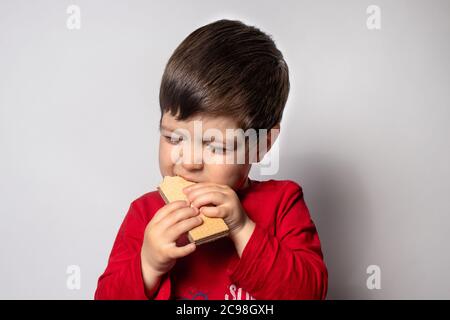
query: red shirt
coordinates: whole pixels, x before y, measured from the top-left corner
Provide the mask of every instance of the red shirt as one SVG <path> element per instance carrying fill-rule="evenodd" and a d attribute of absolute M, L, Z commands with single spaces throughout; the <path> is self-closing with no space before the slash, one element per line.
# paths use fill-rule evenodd
<path fill-rule="evenodd" d="M 277 181 L 278 180 L 260 181 L 252 180 L 249 188 L 237 192 L 245 211 L 256 226 L 240 258 L 237 253 L 233 243 L 228 237 L 198 246 L 195 252 L 177 261 L 173 269 L 164 275 L 154 299 L 212 299 L 216 300 L 255 299 L 326 299 L 328 275 L 321 250 L 319 237 L 304 200 L 302 189 L 297 183 L 289 180 Z M 95 299 L 148 299 L 145 293 L 141 270 L 140 252 L 146 226 L 158 209 L 164 206 L 164 201 L 156 190 L 148 193 L 133 201 L 117 235 L 105 272 L 99 277 Z"/>

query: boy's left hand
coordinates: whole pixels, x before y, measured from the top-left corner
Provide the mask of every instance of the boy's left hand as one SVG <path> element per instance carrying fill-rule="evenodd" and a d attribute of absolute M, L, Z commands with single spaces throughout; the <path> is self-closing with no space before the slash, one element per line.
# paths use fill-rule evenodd
<path fill-rule="evenodd" d="M 249 219 L 241 204 L 237 195 L 233 189 L 226 185 L 222 185 L 213 183 L 197 183 L 197 184 L 189 186 L 183 189 L 190 203 L 195 207 L 199 209 L 201 213 L 208 217 L 215 218 L 223 218 L 230 230 L 230 237 L 234 236 L 248 223 Z M 211 204 L 215 206 L 206 206 Z"/>

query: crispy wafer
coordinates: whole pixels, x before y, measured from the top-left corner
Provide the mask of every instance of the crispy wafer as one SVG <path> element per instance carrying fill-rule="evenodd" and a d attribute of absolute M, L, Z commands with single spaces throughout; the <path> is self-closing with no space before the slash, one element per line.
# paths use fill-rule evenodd
<path fill-rule="evenodd" d="M 228 235 L 229 229 L 224 220 L 220 218 L 210 218 L 200 214 L 203 220 L 203 224 L 193 229 L 188 232 L 188 238 L 190 242 L 194 242 L 198 245 L 212 241 Z M 184 179 L 178 176 L 165 176 L 163 180 L 157 188 L 163 199 L 168 203 L 179 200 L 183 200 L 187 201 L 187 197 L 182 190 L 186 187 L 195 183 Z"/>

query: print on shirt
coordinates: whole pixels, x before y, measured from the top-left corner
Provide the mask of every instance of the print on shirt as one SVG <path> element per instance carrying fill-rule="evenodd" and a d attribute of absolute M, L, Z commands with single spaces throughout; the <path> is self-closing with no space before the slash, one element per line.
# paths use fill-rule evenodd
<path fill-rule="evenodd" d="M 257 300 L 255 298 L 251 296 L 249 292 L 245 291 L 245 297 L 243 294 L 244 291 L 242 287 L 237 288 L 237 286 L 233 284 L 229 286 L 229 292 L 231 295 L 231 299 L 229 294 L 225 294 L 225 300 Z"/>
<path fill-rule="evenodd" d="M 190 288 L 186 294 L 187 295 L 176 297 L 176 300 L 208 300 L 208 294 L 202 291 L 192 288 Z"/>

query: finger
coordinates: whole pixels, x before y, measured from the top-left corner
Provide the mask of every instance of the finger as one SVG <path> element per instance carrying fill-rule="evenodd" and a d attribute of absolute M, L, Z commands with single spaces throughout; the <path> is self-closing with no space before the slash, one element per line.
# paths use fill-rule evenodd
<path fill-rule="evenodd" d="M 205 215 L 205 216 L 213 218 L 224 218 L 224 215 L 222 211 L 219 207 L 213 206 L 204 206 L 200 208 L 200 213 Z"/>
<path fill-rule="evenodd" d="M 211 192 L 219 192 L 223 193 L 224 189 L 216 186 L 206 186 L 204 187 L 195 189 L 188 192 L 187 197 L 189 202 L 192 203 L 192 201 L 200 195 L 203 194 Z"/>
<path fill-rule="evenodd" d="M 191 243 L 184 246 L 178 247 L 177 246 L 173 246 L 168 252 L 169 257 L 173 259 L 176 259 L 184 257 L 192 253 L 196 250 L 196 245 L 195 243 Z"/>
<path fill-rule="evenodd" d="M 198 196 L 197 198 L 193 200 L 191 204 L 196 207 L 199 208 L 206 205 L 211 204 L 218 206 L 224 203 L 225 197 L 226 196 L 222 193 L 218 192 L 210 192 Z"/>
<path fill-rule="evenodd" d="M 188 206 L 187 202 L 183 200 L 179 200 L 181 201 L 175 201 L 168 204 L 159 209 L 153 217 L 152 219 L 152 223 L 157 223 L 167 215 L 175 210 Z"/>
<path fill-rule="evenodd" d="M 198 216 L 199 212 L 200 211 L 196 208 L 190 207 L 184 207 L 173 212 L 169 215 L 165 216 L 159 223 L 161 227 L 161 228 L 166 229 L 183 220 L 185 220 L 192 217 Z"/>
<path fill-rule="evenodd" d="M 202 183 L 197 183 L 183 188 L 183 192 L 187 193 L 197 189 L 209 186 L 215 186 L 220 188 L 224 188 L 224 186 L 219 184 L 208 182 L 200 182 Z"/>
<path fill-rule="evenodd" d="M 202 224 L 203 224 L 203 220 L 200 216 L 196 216 L 196 217 L 189 218 L 179 222 L 176 224 L 170 227 L 167 231 L 167 235 L 169 239 L 169 241 L 175 241 L 183 234 Z"/>

